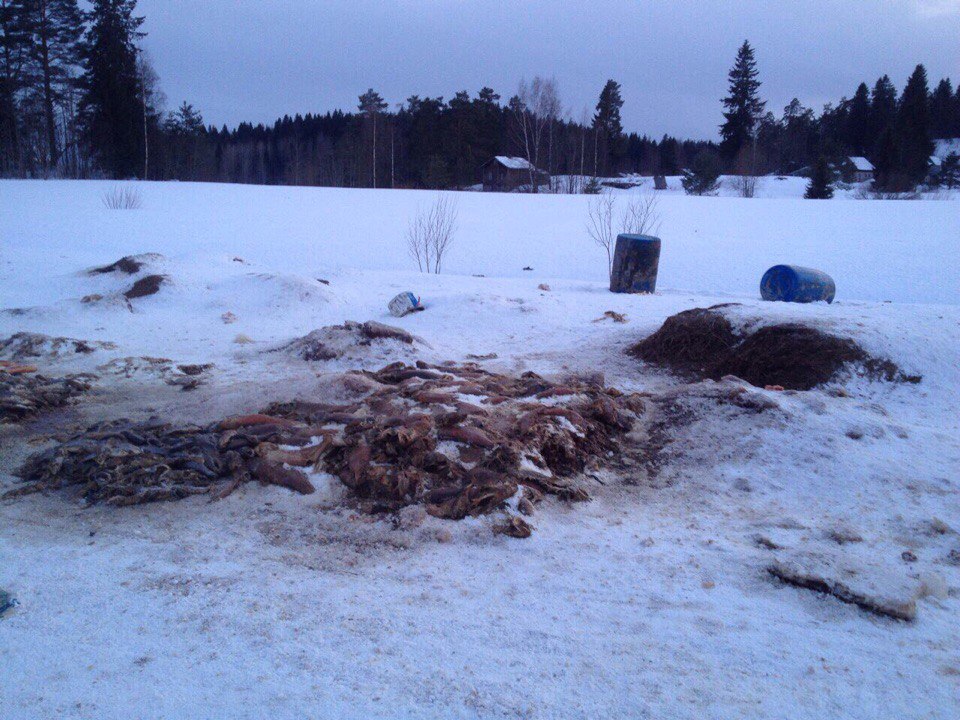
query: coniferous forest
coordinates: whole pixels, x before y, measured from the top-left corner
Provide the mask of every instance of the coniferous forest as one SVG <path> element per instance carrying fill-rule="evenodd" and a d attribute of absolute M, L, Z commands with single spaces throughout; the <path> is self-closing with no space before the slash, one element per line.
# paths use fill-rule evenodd
<path fill-rule="evenodd" d="M 720 142 L 669 137 L 654 138 L 622 127 L 620 111 L 625 101 L 620 84 L 611 78 L 599 90 L 594 115 L 574 118 L 565 110 L 556 80 L 538 77 L 502 94 L 488 87 L 446 98 L 413 96 L 390 103 L 372 88 L 359 94 L 356 108 L 278 118 L 272 125 L 242 123 L 235 128 L 206 126 L 200 110 L 186 101 L 168 112 L 159 79 L 141 49 L 143 17 L 137 14 L 136 0 L 95 0 L 83 11 L 76 0 L 0 0 L 0 177 L 136 178 L 354 187 L 463 188 L 478 183 L 480 166 L 496 154 L 521 156 L 551 175 L 609 177 L 625 173 L 677 175 L 689 167 L 719 164 L 724 172 L 746 176 L 774 173 L 809 173 L 824 159 L 832 162 L 849 155 L 866 157 L 875 165 L 878 190 L 910 190 L 925 179 L 934 138 L 960 136 L 960 92 L 947 77 L 933 84 L 919 64 L 899 91 L 888 75 L 851 89 L 853 93 L 817 111 L 795 99 L 777 113 L 763 99 L 761 70 L 747 41 L 740 47 L 728 77 L 728 93 L 718 105 Z M 555 191 L 582 191 L 583 185 L 556 183 Z"/>

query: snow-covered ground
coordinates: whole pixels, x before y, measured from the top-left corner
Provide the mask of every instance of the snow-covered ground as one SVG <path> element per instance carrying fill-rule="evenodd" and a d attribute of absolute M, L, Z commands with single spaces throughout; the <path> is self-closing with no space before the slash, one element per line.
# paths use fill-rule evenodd
<path fill-rule="evenodd" d="M 138 184 L 142 210 L 108 211 L 99 200 L 115 183 L 0 181 L 0 339 L 20 330 L 115 343 L 115 348 L 36 361 L 48 375 L 92 370 L 101 380 L 75 407 L 0 433 L 0 491 L 17 485 L 9 473 L 37 445 L 28 439 L 114 417 L 207 421 L 294 397 L 325 399 L 331 373 L 411 358 L 438 361 L 495 353 L 483 366 L 508 373 L 604 372 L 608 386 L 683 399 L 693 418 L 676 429 L 659 476 L 629 475 L 591 490 L 592 502 L 570 505 L 551 500 L 539 508 L 527 541 L 494 536 L 487 517 L 454 522 L 411 514 L 383 519 L 358 514 L 335 478 L 316 476 L 321 492 L 307 497 L 249 484 L 218 504 L 199 499 L 129 508 L 83 507 L 61 496 L 29 496 L 0 504 L 0 586 L 21 602 L 0 624 L 0 718 L 336 717 L 341 718 L 743 718 L 955 718 L 960 709 L 960 569 L 949 553 L 960 550 L 960 206 L 957 202 L 829 201 L 661 196 L 661 278 L 656 296 L 611 295 L 603 283 L 607 257 L 586 235 L 586 197 L 458 194 L 459 231 L 442 275 L 421 275 L 405 252 L 405 226 L 433 193 L 181 184 Z M 765 321 L 796 319 L 832 330 L 924 377 L 919 385 L 866 382 L 796 393 L 754 390 L 775 406 L 759 414 L 714 403 L 715 382 L 689 384 L 623 354 L 675 312 L 722 302 L 741 302 L 736 314 Z M 849 584 L 893 592 L 923 588 L 913 623 L 880 618 L 826 596 L 776 583 L 765 570 L 774 559 L 807 558 L 840 573 Z M 350 319 L 400 324 L 426 341 L 414 354 L 376 345 L 364 356 L 311 364 L 267 350 L 319 327 Z M 781 261 L 823 268 L 838 282 L 834 305 L 792 306 L 760 303 L 757 288 L 763 270 Z M 133 279 L 85 272 L 124 256 L 155 252 L 144 270 L 169 276 L 158 294 L 126 303 L 116 297 Z M 149 362 L 130 368 L 118 360 L 143 356 L 214 365 L 208 382 L 190 393 L 167 384 Z M 399 320 L 387 316 L 386 301 L 406 288 L 421 296 L 428 310 Z M 628 315 L 625 325 L 597 319 L 608 309 Z"/>

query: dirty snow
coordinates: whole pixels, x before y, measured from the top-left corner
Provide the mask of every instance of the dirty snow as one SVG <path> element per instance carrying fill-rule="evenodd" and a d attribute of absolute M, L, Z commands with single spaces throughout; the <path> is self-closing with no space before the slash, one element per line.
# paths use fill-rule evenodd
<path fill-rule="evenodd" d="M 218 504 L 199 499 L 129 508 L 83 507 L 60 495 L 0 502 L 0 585 L 21 603 L 0 620 L 0 718 L 336 717 L 341 718 L 823 718 L 954 718 L 960 711 L 960 301 L 960 213 L 956 202 L 751 200 L 663 195 L 660 290 L 655 296 L 611 296 L 604 287 L 605 257 L 584 232 L 588 197 L 458 194 L 459 232 L 442 276 L 414 273 L 402 239 L 409 217 L 432 202 L 433 193 L 139 183 L 143 210 L 110 212 L 99 199 L 114 183 L 0 181 L 0 338 L 22 330 L 106 343 L 90 353 L 33 359 L 47 375 L 93 371 L 101 378 L 76 406 L 0 432 L 0 491 L 17 485 L 9 473 L 36 446 L 28 440 L 114 417 L 204 422 L 294 397 L 333 399 L 331 373 L 417 357 L 433 362 L 496 353 L 483 366 L 509 373 L 604 373 L 607 384 L 670 399 L 686 420 L 676 425 L 655 478 L 641 469 L 591 487 L 591 503 L 546 501 L 532 518 L 534 536 L 522 541 L 492 534 L 490 518 L 442 521 L 408 509 L 393 519 L 359 515 L 335 477 L 313 475 L 319 492 L 307 497 L 250 484 Z M 733 301 L 742 322 L 804 321 L 846 335 L 924 378 L 918 386 L 851 381 L 797 394 L 752 389 L 774 407 L 758 414 L 715 402 L 719 384 L 685 381 L 631 359 L 622 352 L 679 310 Z M 422 348 L 373 342 L 368 351 L 312 364 L 273 349 L 313 330 L 349 320 L 394 323 L 424 340 Z M 836 599 L 780 584 L 766 571 L 775 561 L 806 564 L 883 596 L 916 595 L 917 620 L 906 623 L 878 617 Z M 780 261 L 821 267 L 838 281 L 837 303 L 807 306 L 773 305 L 757 300 L 760 274 Z M 214 363 L 191 393 L 163 381 L 171 363 Z M 428 310 L 398 320 L 387 316 L 386 302 L 408 288 L 423 298 Z M 85 273 L 123 256 L 154 253 L 138 275 Z M 158 294 L 126 302 L 121 293 L 146 273 L 168 276 Z M 627 323 L 595 322 L 607 309 L 626 314 Z"/>

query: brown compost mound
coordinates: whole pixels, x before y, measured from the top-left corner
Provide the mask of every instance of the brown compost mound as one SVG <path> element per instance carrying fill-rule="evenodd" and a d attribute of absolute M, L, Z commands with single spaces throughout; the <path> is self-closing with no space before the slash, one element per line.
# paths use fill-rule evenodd
<path fill-rule="evenodd" d="M 668 318 L 656 332 L 630 348 L 629 352 L 642 360 L 703 378 L 718 379 L 727 375 L 734 375 L 760 387 L 771 385 L 797 390 L 808 390 L 832 380 L 844 369 L 856 368 L 873 379 L 901 382 L 919 382 L 920 377 L 905 375 L 893 361 L 873 357 L 854 341 L 797 323 L 768 325 L 742 335 L 735 332 L 729 320 L 716 307 L 688 310 Z"/>

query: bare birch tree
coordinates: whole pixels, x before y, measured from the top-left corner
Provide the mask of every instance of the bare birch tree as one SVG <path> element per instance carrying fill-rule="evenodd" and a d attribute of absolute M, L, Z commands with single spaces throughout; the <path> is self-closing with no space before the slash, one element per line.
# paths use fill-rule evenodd
<path fill-rule="evenodd" d="M 417 263 L 421 272 L 440 274 L 445 253 L 454 242 L 457 225 L 458 212 L 455 201 L 449 196 L 439 195 L 428 211 L 419 211 L 408 227 L 407 236 L 408 252 Z"/>
<path fill-rule="evenodd" d="M 523 158 L 527 161 L 532 193 L 538 192 L 538 170 L 542 150 L 554 123 L 561 112 L 560 98 L 555 78 L 546 79 L 537 75 L 529 85 L 524 78 L 519 83 L 517 94 L 510 100 L 508 106 L 512 116 L 511 133 L 514 144 L 519 148 Z"/>

